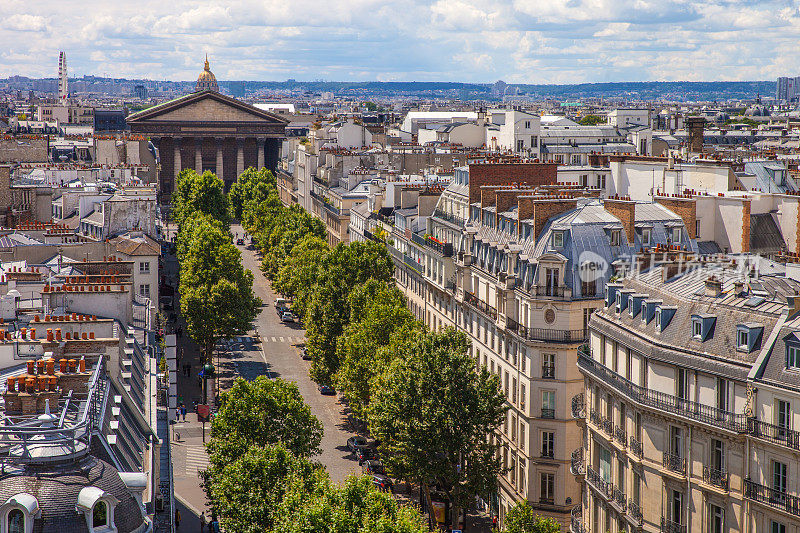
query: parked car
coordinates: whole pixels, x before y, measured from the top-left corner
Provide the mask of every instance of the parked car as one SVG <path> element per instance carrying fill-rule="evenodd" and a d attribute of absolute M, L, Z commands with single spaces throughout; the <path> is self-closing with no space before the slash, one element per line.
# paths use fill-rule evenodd
<path fill-rule="evenodd" d="M 335 389 L 332 386 L 328 385 L 320 385 L 318 388 L 320 393 L 323 395 L 335 395 L 336 393 Z"/>
<path fill-rule="evenodd" d="M 301 358 L 304 360 L 311 360 L 312 358 L 308 351 L 309 350 L 305 347 L 304 347 L 301 352 Z"/>
<path fill-rule="evenodd" d="M 358 461 L 359 465 L 361 465 L 366 461 L 370 459 L 375 459 L 376 455 L 373 449 L 369 446 L 365 446 L 357 449 L 355 453 L 356 458 Z"/>
<path fill-rule="evenodd" d="M 239 245 L 243 246 L 245 243 L 244 239 L 242 238 L 238 238 L 236 242 L 237 245 Z"/>
<path fill-rule="evenodd" d="M 363 463 L 362 468 L 363 472 L 369 474 L 373 474 L 386 475 L 385 467 L 381 461 L 376 459 L 371 459 L 373 460 L 368 460 Z"/>
<path fill-rule="evenodd" d="M 388 476 L 379 474 L 372 474 L 371 476 L 373 484 L 380 490 L 392 492 L 393 488 L 393 485 L 391 480 Z"/>
<path fill-rule="evenodd" d="M 355 453 L 356 449 L 361 446 L 367 446 L 368 442 L 366 438 L 361 436 L 354 436 L 347 439 L 346 444 L 347 448 L 351 453 Z"/>
<path fill-rule="evenodd" d="M 294 315 L 289 311 L 285 311 L 281 313 L 281 321 L 286 322 L 293 322 L 294 320 Z"/>

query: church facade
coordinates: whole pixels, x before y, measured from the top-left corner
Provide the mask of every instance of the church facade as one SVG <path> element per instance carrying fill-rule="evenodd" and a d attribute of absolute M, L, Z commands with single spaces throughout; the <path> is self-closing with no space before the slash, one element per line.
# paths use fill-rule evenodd
<path fill-rule="evenodd" d="M 176 177 L 183 169 L 193 169 L 199 172 L 210 170 L 222 178 L 227 189 L 247 167 L 275 169 L 279 160 L 281 142 L 285 135 L 286 119 L 222 94 L 207 86 L 212 83 L 216 88 L 216 81 L 209 69 L 206 60 L 206 68 L 198 79 L 198 90 L 193 93 L 153 107 L 130 116 L 128 122 L 132 133 L 147 136 L 158 150 L 160 163 L 159 182 L 161 202 L 167 204 L 174 188 Z"/>

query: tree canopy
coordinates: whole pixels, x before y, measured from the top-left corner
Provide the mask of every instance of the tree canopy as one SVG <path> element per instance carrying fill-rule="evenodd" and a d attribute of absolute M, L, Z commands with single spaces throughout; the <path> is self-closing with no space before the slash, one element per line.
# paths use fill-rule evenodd
<path fill-rule="evenodd" d="M 199 213 L 207 214 L 221 222 L 226 228 L 229 224 L 229 217 L 228 198 L 225 193 L 223 181 L 212 172 L 207 171 L 200 175 L 193 170 L 187 169 L 179 173 L 174 191 L 172 195 L 172 216 L 179 226 L 183 225 L 187 219 L 195 216 Z"/>
<path fill-rule="evenodd" d="M 277 196 L 277 189 L 276 178 L 270 170 L 264 168 L 257 170 L 251 167 L 245 170 L 232 185 L 229 192 L 229 199 L 232 217 L 247 226 L 252 223 L 259 204 L 273 196 Z"/>
<path fill-rule="evenodd" d="M 540 516 L 531 506 L 526 499 L 515 504 L 506 514 L 504 520 L 504 533 L 560 533 L 560 525 L 554 520 Z"/>

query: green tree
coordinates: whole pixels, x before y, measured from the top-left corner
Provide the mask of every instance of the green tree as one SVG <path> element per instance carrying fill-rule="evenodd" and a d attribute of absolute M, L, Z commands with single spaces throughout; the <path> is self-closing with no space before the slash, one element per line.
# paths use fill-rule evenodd
<path fill-rule="evenodd" d="M 526 499 L 515 504 L 506 514 L 504 520 L 504 533 L 560 533 L 560 525 L 554 520 L 540 516 L 531 506 Z"/>
<path fill-rule="evenodd" d="M 263 168 L 258 170 L 251 167 L 243 172 L 231 187 L 228 194 L 231 211 L 233 218 L 244 222 L 244 215 L 247 210 L 254 211 L 256 206 L 273 195 L 277 197 L 277 187 L 276 178 L 270 170 Z M 252 216 L 255 213 L 248 213 Z"/>
<path fill-rule="evenodd" d="M 470 343 L 464 334 L 449 329 L 441 333 L 432 333 L 405 339 L 395 348 L 397 356 L 386 371 L 376 380 L 368 411 L 368 419 L 372 434 L 378 439 L 388 467 L 398 477 L 418 482 L 426 489 L 426 497 L 430 501 L 428 486 L 438 484 L 447 494 L 452 504 L 455 517 L 479 495 L 487 497 L 496 485 L 496 479 L 501 470 L 495 447 L 486 438 L 498 428 L 506 412 L 505 399 L 499 388 L 499 379 L 482 367 L 478 368 L 470 355 Z"/>
<path fill-rule="evenodd" d="M 249 447 L 280 443 L 297 456 L 308 457 L 319 454 L 323 431 L 321 423 L 311 412 L 294 382 L 260 376 L 251 382 L 238 377 L 229 391 L 224 393 L 222 404 L 214 419 L 211 429 L 211 441 L 207 447 L 210 457 L 225 463 L 230 462 Z"/>
<path fill-rule="evenodd" d="M 199 176 L 194 170 L 187 169 L 179 173 L 175 189 L 172 195 L 172 214 L 174 219 L 180 227 L 188 218 L 195 216 L 198 212 L 207 214 L 220 221 L 225 227 L 229 226 L 228 198 L 225 194 L 223 181 L 208 170 Z"/>
<path fill-rule="evenodd" d="M 606 123 L 606 119 L 597 115 L 586 115 L 579 120 L 579 124 L 592 126 L 600 124 Z"/>
<path fill-rule="evenodd" d="M 181 250 L 180 277 L 180 306 L 190 335 L 201 347 L 204 356 L 208 361 L 217 340 L 248 331 L 258 312 L 261 302 L 252 291 L 253 274 L 242 266 L 240 253 L 230 240 L 230 235 L 220 228 L 220 224 L 207 217 L 199 217 Z"/>
<path fill-rule="evenodd" d="M 280 213 L 279 218 L 272 227 L 271 231 L 266 237 L 263 251 L 262 270 L 268 278 L 274 279 L 286 258 L 291 252 L 295 245 L 307 235 L 312 235 L 323 239 L 326 234 L 324 226 L 321 220 L 311 215 L 298 206 L 293 206 Z"/>
<path fill-rule="evenodd" d="M 407 307 L 405 297 L 392 283 L 372 279 L 352 290 L 349 297 L 350 320 L 343 333 L 337 340 L 336 352 L 340 366 L 334 378 L 337 387 L 348 399 L 349 406 L 358 418 L 366 419 L 366 411 L 371 395 L 371 385 L 374 378 L 387 368 L 393 357 L 393 351 L 388 348 L 395 333 L 400 330 L 405 337 L 423 332 L 421 323 L 416 322 L 414 317 Z"/>
<path fill-rule="evenodd" d="M 321 238 L 313 233 L 308 233 L 294 246 L 280 268 L 273 282 L 273 289 L 293 298 L 292 305 L 293 311 L 301 316 L 305 315 L 319 277 L 321 273 L 322 266 L 331 250 L 328 244 Z"/>
<path fill-rule="evenodd" d="M 286 493 L 277 516 L 281 516 L 273 531 L 287 533 L 428 533 L 423 519 L 415 509 L 401 505 L 391 494 L 379 492 L 367 476 L 355 477 L 350 476 L 342 485 L 329 484 L 323 491 L 307 492 L 296 484 Z"/>
<path fill-rule="evenodd" d="M 322 467 L 304 458 L 297 458 L 281 444 L 262 446 L 251 446 L 230 461 L 220 461 L 212 455 L 209 468 L 203 475 L 203 484 L 211 507 L 217 514 L 223 529 L 229 533 L 259 533 L 272 530 L 280 516 L 276 514 L 280 509 L 287 490 L 296 493 L 311 494 L 327 488 L 328 476 Z"/>
<path fill-rule="evenodd" d="M 371 279 L 388 282 L 392 277 L 394 267 L 386 247 L 373 242 L 355 242 L 348 245 L 339 244 L 328 255 L 321 269 L 321 274 L 307 310 L 305 318 L 307 337 L 307 344 L 312 357 L 311 378 L 320 383 L 330 384 L 339 367 L 336 346 L 337 337 L 342 334 L 345 327 L 349 321 L 348 310 L 348 296 L 354 287 Z"/>

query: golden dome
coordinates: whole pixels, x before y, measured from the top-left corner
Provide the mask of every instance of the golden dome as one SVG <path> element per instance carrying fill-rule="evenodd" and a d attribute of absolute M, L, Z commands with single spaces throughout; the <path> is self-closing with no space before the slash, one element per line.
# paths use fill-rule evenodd
<path fill-rule="evenodd" d="M 198 77 L 196 85 L 195 92 L 206 90 L 212 90 L 219 93 L 219 89 L 216 78 L 210 70 L 208 59 L 206 54 L 204 69 Z"/>

